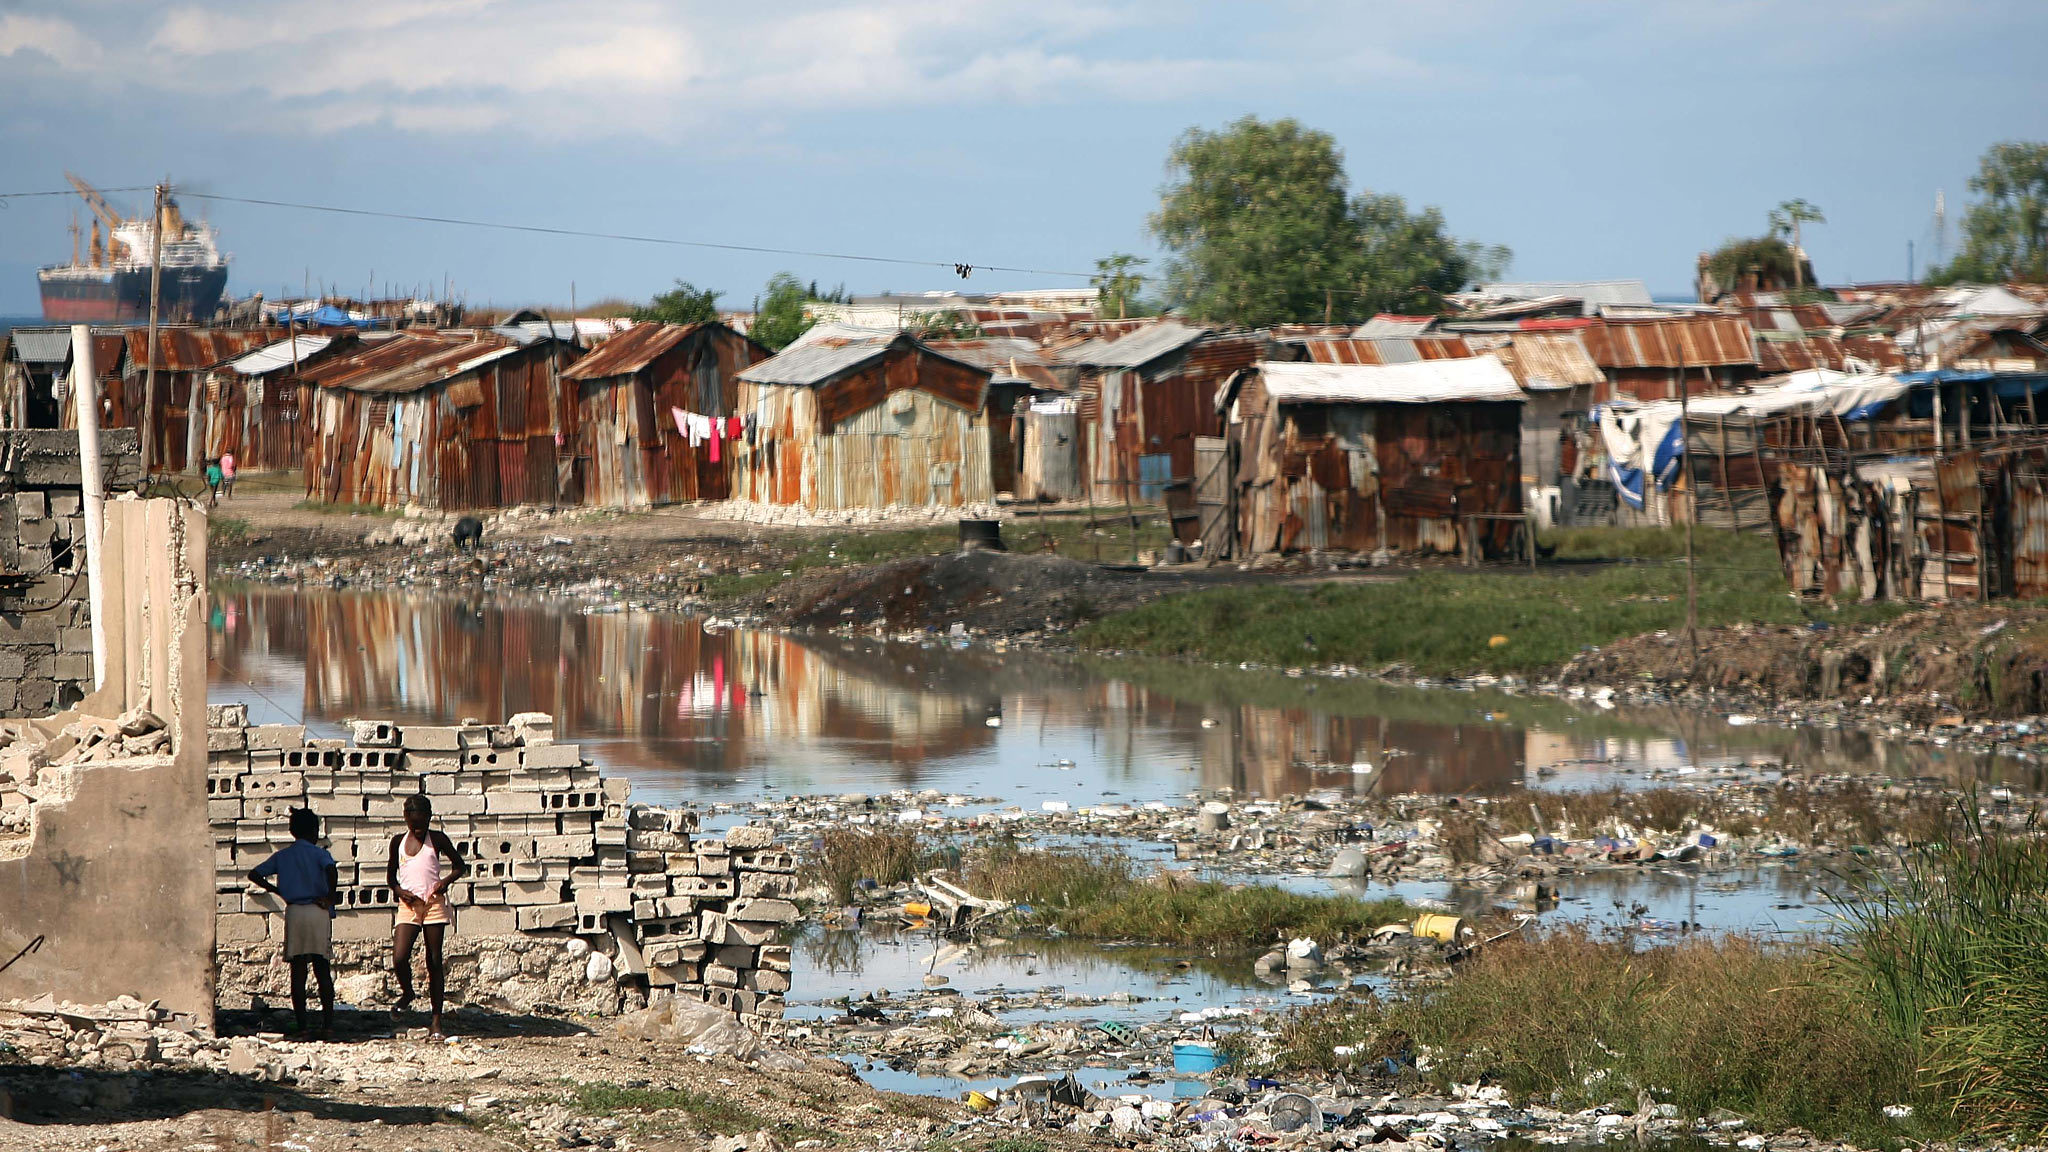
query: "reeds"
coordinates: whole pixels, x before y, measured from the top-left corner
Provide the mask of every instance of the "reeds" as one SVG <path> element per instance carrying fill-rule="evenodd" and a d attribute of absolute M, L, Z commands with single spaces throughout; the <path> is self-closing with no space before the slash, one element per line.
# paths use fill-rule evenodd
<path fill-rule="evenodd" d="M 912 880 L 932 859 L 917 828 L 904 826 L 888 827 L 837 826 L 826 830 L 819 836 L 806 866 L 809 878 L 827 887 L 839 903 L 851 902 L 855 888 L 865 879 L 884 887 Z"/>

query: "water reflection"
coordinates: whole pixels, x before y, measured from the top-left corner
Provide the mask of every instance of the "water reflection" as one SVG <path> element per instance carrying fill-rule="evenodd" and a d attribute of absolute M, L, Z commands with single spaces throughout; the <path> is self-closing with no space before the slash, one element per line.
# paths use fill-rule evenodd
<path fill-rule="evenodd" d="M 632 776 L 641 796 L 658 801 L 755 799 L 767 791 L 831 792 L 923 787 L 1023 804 L 1174 799 L 1200 787 L 1268 796 L 1314 791 L 1499 793 L 1539 781 L 1562 787 L 1642 782 L 1643 770 L 1722 765 L 1752 757 L 1794 757 L 1811 767 L 1947 775 L 1989 772 L 1989 762 L 1845 732 L 1729 727 L 1719 716 L 1584 714 L 1557 702 L 1492 694 L 1402 689 L 1355 681 L 1304 681 L 1182 666 L 1069 661 L 1034 655 L 708 628 L 697 618 L 642 612 L 586 613 L 557 601 L 481 600 L 399 592 L 219 587 L 211 642 L 215 699 L 248 701 L 258 717 L 334 733 L 349 716 L 393 716 L 402 723 L 446 723 L 544 710 L 610 770 Z"/>

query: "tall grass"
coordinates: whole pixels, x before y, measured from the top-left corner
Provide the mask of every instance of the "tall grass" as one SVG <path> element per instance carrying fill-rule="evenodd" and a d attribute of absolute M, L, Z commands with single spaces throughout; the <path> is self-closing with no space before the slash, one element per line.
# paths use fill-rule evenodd
<path fill-rule="evenodd" d="M 1385 1003 L 1368 1001 L 1304 1010 L 1282 1020 L 1272 1064 L 1329 1067 L 1339 1043 L 1369 1056 L 1418 1054 L 1440 1086 L 1479 1080 L 1500 1084 L 1516 1096 L 1575 1108 L 1608 1105 L 1635 1111 L 1644 1096 L 1696 1118 L 1726 1107 L 1766 1130 L 1798 1126 L 1826 1136 L 1895 1141 L 1907 1131 L 1884 1116 L 1883 1108 L 1916 1100 L 1912 1059 L 1862 1004 L 1852 983 L 1818 961 L 1810 950 L 1738 938 L 1690 940 L 1671 946 L 1639 951 L 1633 941 L 1569 927 L 1539 937 L 1502 942 L 1467 961 L 1454 978 Z"/>
<path fill-rule="evenodd" d="M 805 864 L 808 878 L 827 887 L 839 903 L 851 902 L 855 888 L 865 879 L 884 887 L 912 880 L 934 858 L 915 827 L 874 827 L 839 826 L 828 829 L 819 836 L 817 847 Z"/>
<path fill-rule="evenodd" d="M 1919 1061 L 1926 1083 L 1948 1103 L 1952 1115 L 1974 1131 L 2036 1143 L 2048 1138 L 2048 848 L 2031 822 L 2025 833 L 2008 833 L 1973 819 L 1964 834 L 1906 855 L 1896 876 L 1850 907 L 1850 933 L 1841 954 L 1890 1033 Z"/>
<path fill-rule="evenodd" d="M 1204 945 L 1223 950 L 1257 950 L 1295 936 L 1310 936 L 1325 944 L 1358 936 L 1388 922 L 1412 917 L 1412 910 L 1399 900 L 1372 901 L 1296 893 L 1261 884 L 1232 885 L 1169 874 L 1147 875 L 1122 854 L 1027 849 L 1006 841 L 985 842 L 969 854 L 965 879 L 969 888 L 980 894 L 1031 906 L 1041 922 L 1073 935 L 1180 945 Z"/>
<path fill-rule="evenodd" d="M 1155 655 L 1286 666 L 1343 662 L 1370 668 L 1399 662 L 1425 674 L 1534 672 L 1559 666 L 1585 647 L 1657 630 L 1682 628 L 1685 620 L 1685 567 L 1669 558 L 1670 532 L 1578 530 L 1558 546 L 1590 560 L 1619 555 L 1642 557 L 1632 562 L 1473 572 L 1441 570 L 1375 583 L 1332 582 L 1312 587 L 1242 586 L 1173 595 L 1093 623 L 1076 636 L 1086 646 Z M 1768 540 L 1701 530 L 1698 618 L 1707 627 L 1737 622 L 1798 623 L 1818 617 L 1843 625 L 1885 619 L 1903 610 L 1893 605 L 1852 605 L 1825 612 L 1790 597 Z"/>

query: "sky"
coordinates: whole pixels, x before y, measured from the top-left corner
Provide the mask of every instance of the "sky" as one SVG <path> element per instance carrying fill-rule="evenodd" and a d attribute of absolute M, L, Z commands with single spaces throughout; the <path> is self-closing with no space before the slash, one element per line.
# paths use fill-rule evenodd
<path fill-rule="evenodd" d="M 547 0 L 275 0 L 261 5 L 0 0 L 0 193 L 62 189 L 67 168 L 104 187 L 144 186 L 164 177 L 193 193 L 919 262 L 886 263 L 495 231 L 185 198 L 187 214 L 210 218 L 232 258 L 231 292 L 297 293 L 308 280 L 348 293 L 449 283 L 471 303 L 564 305 L 607 297 L 643 298 L 683 278 L 745 308 L 776 271 L 860 292 L 1074 287 L 1112 251 L 1160 257 L 1146 230 L 1176 136 L 1245 116 L 1292 117 L 1337 139 L 1353 185 L 1440 207 L 1456 236 L 1512 248 L 1511 280 L 1641 278 L 1659 295 L 1689 293 L 1696 256 L 1729 236 L 1758 234 L 1774 204 L 1800 196 L 1827 213 L 1804 241 L 1824 282 L 1897 279 L 1933 255 L 1936 190 L 1959 219 L 1979 154 L 2000 139 L 2048 139 L 2048 5 L 2036 0 L 1491 0 L 1211 3 L 1200 0 L 788 0 L 748 5 L 618 0 L 596 6 Z M 0 201 L 0 314 L 36 312 L 35 267 L 68 259 L 74 199 Z M 145 191 L 113 197 L 143 208 Z"/>

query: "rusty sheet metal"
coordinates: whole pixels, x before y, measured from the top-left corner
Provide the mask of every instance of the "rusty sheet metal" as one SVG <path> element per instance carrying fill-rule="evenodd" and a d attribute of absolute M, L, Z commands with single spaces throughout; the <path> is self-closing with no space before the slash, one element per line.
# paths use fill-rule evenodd
<path fill-rule="evenodd" d="M 1604 369 L 1700 367 L 1751 365 L 1756 363 L 1754 334 L 1747 320 L 1738 316 L 1697 316 L 1650 319 L 1607 320 L 1587 326 L 1581 333 L 1590 356 Z"/>
<path fill-rule="evenodd" d="M 1310 338 L 1286 342 L 1300 346 L 1311 362 L 1331 364 L 1382 365 L 1430 360 L 1471 358 L 1475 353 L 1460 336 L 1404 338 L 1393 337 L 1373 338 L 1338 337 Z"/>
<path fill-rule="evenodd" d="M 2048 471 L 2038 459 L 2015 463 L 2008 520 L 2011 527 L 2011 596 L 2023 599 L 2048 599 Z"/>
<path fill-rule="evenodd" d="M 1534 390 L 1554 389 L 1600 385 L 1605 379 L 1599 366 L 1589 354 L 1578 331 L 1560 332 L 1517 332 L 1495 353 L 1523 388 Z"/>
<path fill-rule="evenodd" d="M 1031 341 L 1019 338 L 990 338 L 927 341 L 926 346 L 943 355 L 981 367 L 991 372 L 991 383 L 1023 382 L 1040 391 L 1064 391 L 1065 385 L 1054 372 L 1054 359 Z"/>
<path fill-rule="evenodd" d="M 519 351 L 519 345 L 494 334 L 472 333 L 456 334 L 411 329 L 388 340 L 362 343 L 356 351 L 325 360 L 300 372 L 299 379 L 312 387 L 393 394 L 417 391 L 449 379 L 478 365 L 476 361 Z"/>
<path fill-rule="evenodd" d="M 590 353 L 562 373 L 564 380 L 588 380 L 637 373 L 683 342 L 704 325 L 640 324 L 606 340 Z"/>
<path fill-rule="evenodd" d="M 159 326 L 156 366 L 158 372 L 195 372 L 207 369 L 282 339 L 285 330 L 274 327 L 239 329 L 166 328 Z M 148 331 L 145 326 L 126 330 L 126 372 L 143 372 L 148 364 Z"/>

